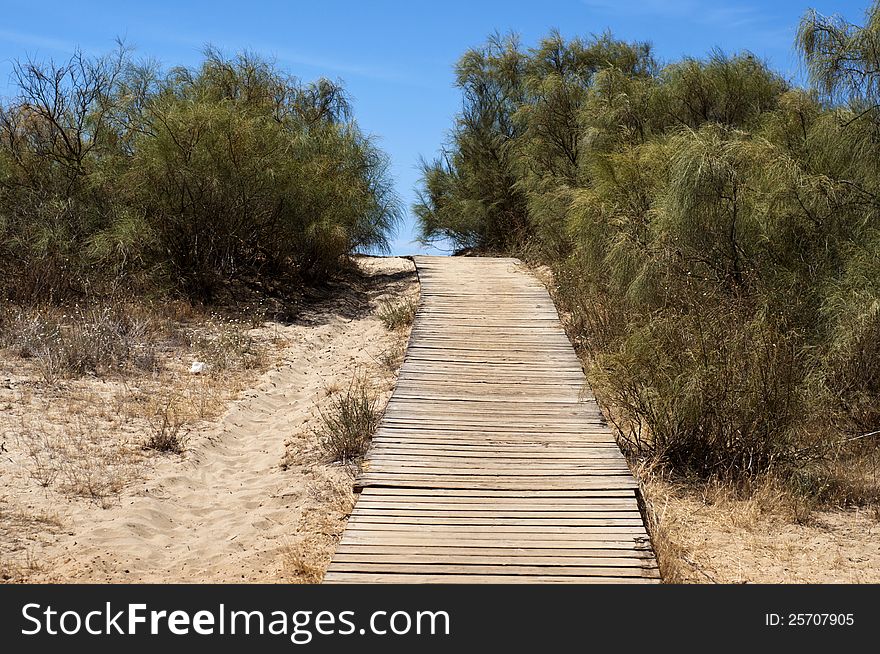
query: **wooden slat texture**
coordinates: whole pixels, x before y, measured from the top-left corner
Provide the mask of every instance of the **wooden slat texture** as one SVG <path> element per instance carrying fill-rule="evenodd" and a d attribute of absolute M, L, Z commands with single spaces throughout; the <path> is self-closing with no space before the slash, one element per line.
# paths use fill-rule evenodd
<path fill-rule="evenodd" d="M 624 583 L 658 582 L 660 575 L 638 507 L 635 482 L 587 386 L 580 363 L 559 322 L 556 310 L 544 287 L 511 258 L 419 257 L 415 259 L 421 285 L 421 299 L 399 380 L 355 485 L 361 493 L 324 580 L 330 583 Z"/>

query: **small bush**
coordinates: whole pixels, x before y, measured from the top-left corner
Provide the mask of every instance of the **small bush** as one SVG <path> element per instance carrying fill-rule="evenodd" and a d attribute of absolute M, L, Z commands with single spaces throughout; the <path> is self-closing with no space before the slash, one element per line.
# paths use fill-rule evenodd
<path fill-rule="evenodd" d="M 329 408 L 320 412 L 321 424 L 315 431 L 322 446 L 334 460 L 343 463 L 351 463 L 360 460 L 366 452 L 381 418 L 374 389 L 370 385 L 365 377 L 359 376 L 354 378 L 344 394 L 338 394 L 331 399 Z"/>
<path fill-rule="evenodd" d="M 716 315 L 656 317 L 647 325 L 632 329 L 617 352 L 598 356 L 594 372 L 600 393 L 617 408 L 622 419 L 618 421 L 622 439 L 632 453 L 659 459 L 676 470 L 687 471 L 708 478 L 717 476 L 750 475 L 793 461 L 805 443 L 797 435 L 797 424 L 807 411 L 799 384 L 801 363 L 798 351 L 783 334 L 770 332 L 766 324 L 738 316 L 734 307 Z"/>
<path fill-rule="evenodd" d="M 378 315 L 388 330 L 393 330 L 402 329 L 412 324 L 418 307 L 418 302 L 412 298 L 405 300 L 387 300 L 382 303 Z"/>
<path fill-rule="evenodd" d="M 177 406 L 175 397 L 168 397 L 160 406 L 153 416 L 150 425 L 151 435 L 143 447 L 165 453 L 181 454 L 185 449 L 186 441 L 185 420 Z"/>

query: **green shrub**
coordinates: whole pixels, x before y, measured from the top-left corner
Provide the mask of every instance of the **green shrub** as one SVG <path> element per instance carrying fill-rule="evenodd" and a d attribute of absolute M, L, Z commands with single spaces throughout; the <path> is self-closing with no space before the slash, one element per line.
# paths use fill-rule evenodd
<path fill-rule="evenodd" d="M 554 33 L 530 50 L 513 39 L 491 38 L 486 46 L 465 52 L 457 69 L 464 107 L 439 162 L 425 166 L 422 194 L 415 208 L 425 241 L 446 237 L 458 246 L 527 255 L 553 267 L 557 300 L 571 317 L 570 334 L 593 360 L 592 380 L 619 423 L 622 440 L 634 454 L 649 457 L 677 473 L 744 478 L 774 468 L 802 468 L 804 459 L 833 453 L 845 439 L 880 430 L 880 201 L 880 3 L 874 2 L 862 27 L 810 12 L 802 20 L 797 42 L 811 77 L 811 88 L 794 88 L 748 52 L 658 64 L 647 44 L 619 42 L 609 35 L 566 41 Z"/>
<path fill-rule="evenodd" d="M 16 63 L 12 83 L 19 95 L 0 104 L 0 291 L 14 302 L 57 302 L 126 291 L 157 294 L 171 291 L 198 300 L 212 300 L 223 285 L 238 279 L 285 278 L 288 284 L 319 282 L 338 271 L 349 253 L 359 250 L 387 248 L 387 239 L 400 214 L 387 173 L 387 159 L 357 127 L 343 89 L 324 79 L 305 85 L 251 53 L 228 58 L 209 48 L 200 68 L 163 70 L 136 64 L 123 49 L 109 56 L 93 58 L 78 54 L 64 64 Z"/>

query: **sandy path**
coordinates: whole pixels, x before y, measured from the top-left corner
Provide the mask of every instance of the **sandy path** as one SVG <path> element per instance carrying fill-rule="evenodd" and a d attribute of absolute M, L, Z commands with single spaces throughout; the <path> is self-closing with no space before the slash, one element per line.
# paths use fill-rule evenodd
<path fill-rule="evenodd" d="M 79 502 L 65 515 L 66 534 L 44 552 L 44 580 L 87 582 L 267 582 L 283 580 L 285 551 L 293 542 L 306 542 L 313 532 L 340 532 L 350 503 L 350 472 L 344 468 L 327 464 L 311 431 L 319 405 L 328 396 L 328 388 L 345 388 L 356 369 L 369 369 L 376 375 L 383 368 L 376 363 L 400 338 L 388 332 L 375 314 L 376 300 L 386 293 L 415 292 L 411 262 L 403 259 L 363 259 L 361 264 L 374 275 L 366 286 L 308 311 L 297 324 L 274 326 L 288 342 L 278 363 L 231 405 L 217 425 L 194 438 L 186 458 L 163 457 L 143 482 L 123 493 L 118 504 L 106 509 Z M 394 376 L 386 367 L 383 391 L 386 399 Z"/>

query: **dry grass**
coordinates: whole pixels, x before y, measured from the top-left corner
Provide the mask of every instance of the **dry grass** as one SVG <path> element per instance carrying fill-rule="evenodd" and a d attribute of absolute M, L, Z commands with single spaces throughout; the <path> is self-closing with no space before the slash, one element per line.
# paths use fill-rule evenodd
<path fill-rule="evenodd" d="M 179 398 L 173 395 L 168 395 L 166 399 L 160 403 L 149 426 L 150 434 L 145 446 L 148 449 L 176 454 L 181 454 L 184 450 L 188 432 L 186 428 L 186 415 L 180 408 Z"/>
<path fill-rule="evenodd" d="M 828 475 L 838 480 L 833 492 L 820 497 L 800 492 L 787 477 L 769 475 L 740 486 L 714 481 L 697 483 L 673 480 L 643 464 L 636 471 L 645 500 L 644 512 L 663 577 L 667 583 L 771 583 L 880 582 L 880 550 L 873 544 L 880 531 L 880 512 L 875 500 L 878 488 L 873 482 L 873 470 L 838 462 L 828 465 Z"/>
<path fill-rule="evenodd" d="M 328 406 L 319 410 L 321 421 L 316 430 L 316 435 L 321 445 L 334 461 L 346 464 L 356 462 L 363 458 L 381 418 L 382 413 L 379 406 L 377 390 L 365 374 L 359 373 L 352 378 L 345 392 L 335 394 L 330 397 Z"/>
<path fill-rule="evenodd" d="M 26 550 L 23 555 L 23 560 L 0 559 L 0 580 L 4 583 L 26 583 L 33 574 L 41 572 L 44 569 L 31 550 Z"/>
<path fill-rule="evenodd" d="M 411 325 L 414 319 L 418 306 L 418 301 L 414 298 L 407 298 L 402 300 L 398 299 L 392 299 L 384 300 L 381 304 L 378 314 L 384 325 L 390 330 L 398 330 L 405 329 Z"/>
<path fill-rule="evenodd" d="M 325 397 L 329 397 L 338 393 L 343 390 L 344 387 L 336 381 L 332 381 L 325 386 L 324 391 Z"/>
<path fill-rule="evenodd" d="M 325 483 L 314 488 L 311 499 L 316 504 L 322 507 L 322 511 L 310 511 L 305 513 L 298 526 L 297 534 L 305 534 L 295 541 L 284 546 L 282 550 L 283 576 L 286 581 L 294 583 L 320 583 L 328 566 L 345 527 L 345 519 L 351 512 L 354 506 L 355 498 L 351 488 L 351 479 L 346 477 L 342 483 L 331 478 L 325 480 Z"/>
<path fill-rule="evenodd" d="M 329 564 L 329 557 L 317 557 L 316 552 L 328 552 L 335 544 L 329 537 L 323 535 L 307 534 L 295 543 L 282 548 L 282 561 L 285 578 L 290 582 L 312 584 L 321 582 L 326 568 Z"/>
<path fill-rule="evenodd" d="M 64 525 L 57 515 L 41 512 L 13 510 L 6 508 L 7 498 L 0 498 L 0 581 L 7 583 L 17 583 L 26 582 L 30 576 L 42 570 L 44 566 L 35 550 L 34 543 L 50 534 L 56 533 Z"/>
<path fill-rule="evenodd" d="M 127 305 L 113 304 L 90 309 L 34 308 L 7 308 L 0 320 L 0 343 L 21 359 L 33 359 L 45 383 L 54 384 L 62 379 L 93 375 L 105 376 L 136 371 L 154 371 L 158 365 L 155 337 L 158 331 L 152 317 Z"/>
<path fill-rule="evenodd" d="M 378 361 L 380 365 L 385 371 L 394 372 L 399 369 L 404 359 L 406 350 L 406 344 L 402 341 L 398 341 L 383 352 Z"/>
<path fill-rule="evenodd" d="M 209 371 L 220 372 L 231 370 L 248 370 L 262 368 L 265 364 L 265 348 L 258 345 L 250 333 L 250 328 L 246 323 L 235 320 L 212 317 L 207 329 L 196 332 L 191 335 L 191 346 L 196 358 L 200 361 L 206 363 Z"/>
<path fill-rule="evenodd" d="M 820 508 L 837 508 L 880 507 L 880 443 L 865 443 L 855 447 L 843 448 L 830 458 L 808 464 L 791 474 L 789 484 L 794 490 Z"/>
<path fill-rule="evenodd" d="M 140 461 L 136 453 L 131 451 L 125 442 L 115 438 L 113 432 L 104 431 L 102 426 L 93 416 L 75 415 L 64 424 L 50 424 L 22 419 L 21 427 L 10 439 L 26 457 L 24 468 L 28 477 L 41 487 L 47 489 L 51 488 L 68 497 L 83 497 L 105 506 L 124 485 L 137 477 Z"/>

